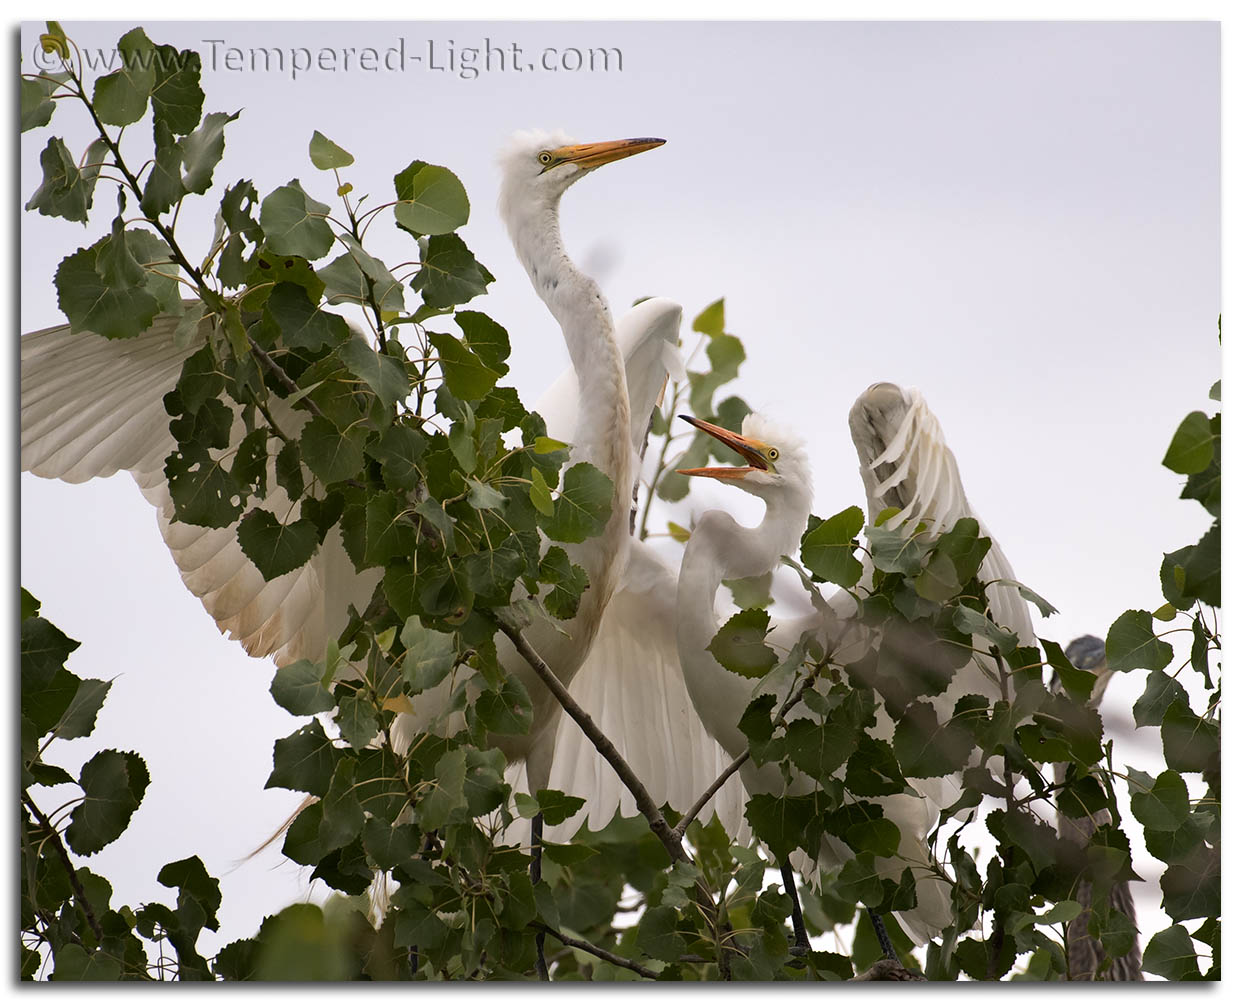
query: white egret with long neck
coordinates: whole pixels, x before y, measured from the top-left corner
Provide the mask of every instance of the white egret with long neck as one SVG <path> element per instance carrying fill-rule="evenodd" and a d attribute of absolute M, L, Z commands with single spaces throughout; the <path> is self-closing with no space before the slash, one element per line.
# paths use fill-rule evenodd
<path fill-rule="evenodd" d="M 739 453 L 747 465 L 683 470 L 688 475 L 709 477 L 762 498 L 765 514 L 758 527 L 744 527 L 722 510 L 703 514 L 688 542 L 678 582 L 678 646 L 689 694 L 708 731 L 732 756 L 743 754 L 749 745 L 737 724 L 756 691 L 751 682 L 723 668 L 708 648 L 721 625 L 715 614 L 715 596 L 724 579 L 752 576 L 772 570 L 782 557 L 795 551 L 811 511 L 812 477 L 801 439 L 752 413 L 744 421 L 741 435 L 690 417 L 685 419 Z M 901 509 L 893 524 L 924 525 L 935 533 L 974 513 L 965 496 L 955 460 L 937 421 L 918 392 L 879 382 L 868 389 L 852 407 L 849 424 L 860 459 L 871 519 L 889 506 Z M 916 943 L 926 942 L 953 919 L 946 886 L 930 868 L 926 839 L 941 810 L 956 801 L 959 788 L 955 776 L 908 780 L 922 797 L 899 794 L 874 799 L 902 833 L 896 857 L 876 858 L 877 873 L 896 879 L 908 863 L 916 876 L 917 906 L 896 916 Z M 807 628 L 817 626 L 828 641 L 841 635 L 841 622 L 852 616 L 857 606 L 850 594 L 841 591 L 829 601 L 830 616 L 814 615 L 776 625 L 768 638 L 776 648 L 791 648 Z M 1023 645 L 1034 642 L 1028 608 L 1013 585 L 988 584 L 988 594 L 997 623 L 1015 633 Z M 814 789 L 814 780 L 795 771 L 788 785 L 773 762 L 758 768 L 749 760 L 740 771 L 748 793 L 803 794 Z M 965 693 L 999 693 L 984 667 L 972 660 L 956 673 L 947 691 L 931 700 L 942 716 Z M 823 840 L 818 860 L 802 859 L 803 876 L 813 877 L 819 866 L 836 866 L 848 858 L 848 848 L 829 836 Z M 985 581 L 1014 577 L 1009 563 L 994 541 L 978 575 Z M 881 740 L 892 738 L 894 724 L 881 705 L 872 733 Z M 794 894 L 789 866 L 783 867 L 787 888 Z M 866 560 L 863 581 L 871 581 L 871 563 Z M 795 706 L 790 720 L 806 712 Z M 800 932 L 795 898 L 795 930 Z"/>

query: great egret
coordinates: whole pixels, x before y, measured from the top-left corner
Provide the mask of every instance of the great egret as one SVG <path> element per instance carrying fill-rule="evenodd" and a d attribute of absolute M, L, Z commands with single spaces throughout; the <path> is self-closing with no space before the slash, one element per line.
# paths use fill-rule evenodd
<path fill-rule="evenodd" d="M 811 510 L 812 477 L 801 439 L 753 413 L 743 421 L 741 435 L 693 418 L 684 419 L 737 452 L 747 465 L 683 470 L 686 475 L 710 477 L 762 498 L 766 508 L 758 527 L 742 527 L 726 511 L 710 510 L 699 519 L 684 554 L 677 588 L 677 642 L 688 690 L 708 731 L 733 756 L 743 754 L 749 742 L 736 725 L 756 692 L 752 683 L 722 667 L 708 648 L 720 627 L 715 612 L 715 596 L 724 579 L 758 575 L 774 569 L 781 557 L 796 550 Z M 849 425 L 860 458 L 871 518 L 890 505 L 902 509 L 893 525 L 924 523 L 934 533 L 973 513 L 965 497 L 955 461 L 936 420 L 917 391 L 879 382 L 868 389 L 851 408 Z M 923 797 L 898 795 L 876 798 L 887 819 L 898 825 L 901 835 L 897 856 L 876 858 L 877 873 L 897 880 L 909 862 L 916 876 L 917 906 L 896 916 L 916 944 L 926 942 L 953 920 L 947 888 L 931 869 L 925 840 L 939 813 L 957 799 L 958 784 L 951 778 L 908 780 Z M 826 639 L 840 631 L 828 618 L 848 619 L 856 605 L 843 591 L 830 599 L 828 612 L 776 625 L 769 637 L 775 648 L 790 648 L 808 627 L 818 626 Z M 758 768 L 749 760 L 740 771 L 747 793 L 803 794 L 815 789 L 812 779 L 796 771 L 788 786 L 774 762 Z M 1024 643 L 1033 638 L 1028 609 L 1011 586 L 991 584 L 988 591 L 999 623 L 1013 630 Z M 956 673 L 948 691 L 932 701 L 942 716 L 962 694 L 992 692 L 996 686 L 973 660 Z M 804 876 L 813 878 L 820 866 L 838 866 L 850 855 L 846 845 L 826 836 L 817 859 L 801 858 Z M 979 575 L 986 580 L 1013 577 L 1007 560 L 994 543 Z M 795 932 L 802 947 L 806 946 L 789 862 L 781 868 L 795 907 Z M 880 739 L 892 738 L 893 722 L 881 706 L 873 733 Z M 795 706 L 791 720 L 807 711 Z M 862 580 L 871 581 L 869 561 Z"/>

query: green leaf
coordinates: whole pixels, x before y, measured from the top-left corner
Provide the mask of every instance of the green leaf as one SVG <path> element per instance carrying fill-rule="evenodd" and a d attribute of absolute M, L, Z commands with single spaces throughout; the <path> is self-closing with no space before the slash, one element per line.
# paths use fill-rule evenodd
<path fill-rule="evenodd" d="M 1145 690 L 1133 706 L 1133 715 L 1136 726 L 1159 726 L 1164 720 L 1166 711 L 1172 702 L 1179 701 L 1189 705 L 1188 697 L 1180 682 L 1160 671 L 1149 672 Z"/>
<path fill-rule="evenodd" d="M 504 327 L 481 312 L 467 310 L 455 312 L 454 319 L 463 333 L 466 346 L 488 367 L 505 376 L 509 368 L 504 364 L 510 353 L 510 344 L 507 332 Z M 555 440 L 538 439 L 535 448 L 536 455 L 568 447 L 563 443 L 557 443 L 550 449 L 545 447 L 541 453 L 540 442 L 549 443 Z"/>
<path fill-rule="evenodd" d="M 889 795 L 902 792 L 906 785 L 896 758 L 889 745 L 864 733 L 859 735 L 857 748 L 849 757 L 845 777 L 845 786 L 852 792 L 864 797 Z"/>
<path fill-rule="evenodd" d="M 1097 680 L 1095 673 L 1075 667 L 1057 643 L 1039 637 L 1040 643 L 1044 650 L 1045 658 L 1054 671 L 1063 688 L 1077 700 L 1084 703 L 1089 700 Z"/>
<path fill-rule="evenodd" d="M 415 161 L 395 177 L 394 183 L 399 200 L 394 209 L 394 216 L 399 225 L 416 235 L 432 235 L 447 234 L 465 224 L 469 218 L 469 201 L 465 190 L 458 178 L 446 168 Z"/>
<path fill-rule="evenodd" d="M 805 533 L 802 539 L 800 554 L 803 563 L 817 579 L 831 582 L 845 588 L 852 588 L 861 578 L 863 566 L 853 554 L 858 545 L 857 537 L 866 522 L 863 513 L 858 506 L 851 506 L 827 519 Z"/>
<path fill-rule="evenodd" d="M 254 980 L 283 982 L 302 981 L 342 981 L 348 978 L 351 964 L 347 941 L 325 923 L 323 913 L 318 906 L 310 904 L 294 904 L 264 921 L 258 936 L 260 945 Z"/>
<path fill-rule="evenodd" d="M 311 301 L 305 287 L 291 282 L 279 282 L 272 289 L 264 306 L 265 320 L 269 321 L 279 330 L 282 342 L 286 346 L 314 352 L 326 347 L 342 345 L 350 341 L 351 333 L 347 322 L 341 317 L 318 308 Z"/>
<path fill-rule="evenodd" d="M 219 929 L 217 913 L 222 901 L 219 881 L 211 876 L 198 856 L 192 856 L 165 864 L 160 870 L 157 876 L 159 883 L 166 887 L 178 889 L 178 913 L 183 925 L 195 924 L 194 933 L 204 927 L 215 931 Z M 193 923 L 188 922 L 192 915 Z"/>
<path fill-rule="evenodd" d="M 996 645 L 1003 655 L 1014 651 L 1018 645 L 1018 637 L 1007 629 L 1000 626 L 983 614 L 966 605 L 957 605 L 954 609 L 953 622 L 955 627 L 963 633 L 982 635 Z"/>
<path fill-rule="evenodd" d="M 657 959 L 672 962 L 677 960 L 685 949 L 683 939 L 677 931 L 678 914 L 676 909 L 670 906 L 647 907 L 638 923 L 636 943 L 639 949 L 648 955 Z"/>
<path fill-rule="evenodd" d="M 270 691 L 276 703 L 294 716 L 309 716 L 332 709 L 335 704 L 331 692 L 323 685 L 319 666 L 306 659 L 301 659 L 278 669 L 273 678 Z"/>
<path fill-rule="evenodd" d="M 1160 879 L 1164 910 L 1175 922 L 1196 918 L 1212 918 L 1221 915 L 1221 850 L 1219 846 L 1209 847 L 1200 842 L 1193 851 L 1171 863 Z"/>
<path fill-rule="evenodd" d="M 395 423 L 386 429 L 379 437 L 368 442 L 365 451 L 381 463 L 385 483 L 390 489 L 413 491 L 421 479 L 421 471 L 417 465 L 426 448 L 426 437 L 410 424 Z M 438 509 L 448 525 L 447 535 L 451 535 L 451 524 L 436 503 L 428 499 L 421 504 L 429 504 Z"/>
<path fill-rule="evenodd" d="M 1131 806 L 1136 819 L 1145 827 L 1160 831 L 1176 831 L 1186 820 L 1189 813 L 1189 799 L 1185 782 L 1179 774 L 1170 769 L 1161 773 L 1154 781 L 1149 792 L 1145 792 L 1137 786 L 1132 784 Z"/>
<path fill-rule="evenodd" d="M 554 503 L 553 516 L 540 518 L 540 526 L 549 538 L 561 542 L 579 543 L 592 536 L 598 535 L 607 523 L 612 511 L 613 485 L 609 477 L 588 463 L 580 461 L 566 471 L 559 494 Z"/>
<path fill-rule="evenodd" d="M 100 251 L 108 237 L 89 247 L 81 249 L 61 261 L 55 276 L 59 307 L 69 321 L 71 332 L 91 331 L 110 339 L 134 337 L 149 328 L 159 310 L 159 301 L 143 287 L 114 288 L 102 278 L 98 269 Z"/>
<path fill-rule="evenodd" d="M 959 771 L 966 763 L 975 744 L 971 730 L 954 717 L 941 725 L 933 705 L 920 700 L 911 704 L 897 725 L 893 740 L 894 751 L 905 775 L 911 777 L 933 777 Z"/>
<path fill-rule="evenodd" d="M 730 671 L 747 678 L 762 678 L 778 661 L 778 655 L 764 642 L 770 627 L 770 617 L 766 611 L 758 609 L 747 609 L 734 614 L 718 631 L 709 645 L 709 649 L 719 663 Z"/>
<path fill-rule="evenodd" d="M 40 616 L 27 616 L 21 624 L 20 658 L 23 698 L 32 690 L 47 684 L 62 668 L 70 654 L 80 646 L 80 642 L 69 637 L 53 624 Z"/>
<path fill-rule="evenodd" d="M 35 78 L 21 77 L 20 82 L 20 131 L 23 132 L 49 124 L 57 104 L 51 95 L 57 91 L 60 85 L 69 80 L 69 73 L 54 73 L 45 71 Z"/>
<path fill-rule="evenodd" d="M 1185 417 L 1179 426 L 1162 461 L 1164 466 L 1176 473 L 1190 475 L 1204 470 L 1213 459 L 1215 452 L 1215 439 L 1208 416 L 1203 411 L 1195 411 Z"/>
<path fill-rule="evenodd" d="M 241 549 L 262 574 L 265 580 L 271 581 L 304 565 L 312 556 L 319 544 L 319 534 L 315 524 L 305 517 L 286 524 L 280 523 L 274 514 L 262 508 L 254 508 L 243 517 L 238 526 L 237 535 Z"/>
<path fill-rule="evenodd" d="M 356 759 L 342 758 L 336 767 L 327 793 L 322 801 L 323 815 L 319 825 L 318 836 L 320 847 L 324 850 L 332 850 L 348 845 L 361 832 L 365 817 L 354 786 Z"/>
<path fill-rule="evenodd" d="M 435 786 L 419 803 L 419 820 L 424 831 L 444 827 L 454 811 L 467 806 L 464 788 L 466 769 L 466 754 L 464 748 L 457 748 L 444 753 L 435 765 Z"/>
<path fill-rule="evenodd" d="M 204 95 L 200 85 L 201 59 L 198 53 L 190 50 L 176 50 L 173 46 L 160 45 L 155 47 L 156 56 L 154 65 L 156 78 L 150 94 L 153 116 L 157 129 L 162 125 L 176 135 L 184 135 L 195 129 L 201 119 Z"/>
<path fill-rule="evenodd" d="M 734 605 L 740 609 L 749 608 L 765 608 L 773 603 L 771 595 L 772 571 L 761 575 L 723 581 L 724 585 L 729 589 Z M 678 535 L 672 531 L 673 523 L 669 523 L 671 535 L 676 539 Z M 678 539 L 683 542 L 688 540 L 690 534 L 686 533 L 686 539 Z"/>
<path fill-rule="evenodd" d="M 432 235 L 422 255 L 421 267 L 410 283 L 414 290 L 421 293 L 425 304 L 432 308 L 449 307 L 466 302 L 484 293 L 494 277 L 473 255 L 457 234 Z"/>
<path fill-rule="evenodd" d="M 427 336 L 437 354 L 446 385 L 455 397 L 461 400 L 475 400 L 484 397 L 492 390 L 500 376 L 499 372 L 486 366 L 476 354 L 451 335 L 431 332 Z"/>
<path fill-rule="evenodd" d="M 177 521 L 214 528 L 232 525 L 244 508 L 238 499 L 238 484 L 204 445 L 189 443 L 170 455 L 164 465 Z"/>
<path fill-rule="evenodd" d="M 156 79 L 154 65 L 154 47 L 141 28 L 133 28 L 118 41 L 117 48 L 122 60 L 122 68 L 96 79 L 92 104 L 102 123 L 118 126 L 131 125 L 143 117 Z"/>
<path fill-rule="evenodd" d="M 368 696 L 361 692 L 347 696 L 341 700 L 336 722 L 342 736 L 356 752 L 366 747 L 378 735 L 380 723 L 373 704 Z M 352 840 L 352 836 L 339 844 L 343 845 Z"/>
<path fill-rule="evenodd" d="M 377 353 L 362 337 L 354 337 L 342 344 L 337 353 L 351 373 L 366 383 L 377 396 L 385 408 L 390 408 L 408 396 L 410 388 L 405 368 L 400 360 L 389 355 Z"/>
<path fill-rule="evenodd" d="M 1201 717 L 1189 707 L 1188 702 L 1174 699 L 1166 709 L 1161 726 L 1161 733 L 1165 759 L 1170 768 L 1183 773 L 1193 772 L 1212 773 L 1219 771 L 1220 759 L 1220 730 L 1214 721 Z"/>
<path fill-rule="evenodd" d="M 205 116 L 199 128 L 182 138 L 179 143 L 183 173 L 181 182 L 186 191 L 196 194 L 204 194 L 210 188 L 214 170 L 222 158 L 224 149 L 224 129 L 226 125 L 236 119 L 240 113 L 228 114 L 214 111 Z M 282 253 L 297 253 L 294 251 L 278 251 Z"/>
<path fill-rule="evenodd" d="M 354 162 L 354 157 L 349 153 L 327 138 L 316 129 L 309 143 L 309 155 L 314 166 L 321 170 L 330 170 L 351 166 Z"/>
<path fill-rule="evenodd" d="M 1168 665 L 1174 656 L 1172 646 L 1155 637 L 1152 627 L 1152 618 L 1149 612 L 1137 610 L 1127 610 L 1110 627 L 1106 641 L 1106 656 L 1109 667 L 1117 672 L 1138 669 L 1159 670 Z"/>
<path fill-rule="evenodd" d="M 502 510 L 507 503 L 508 499 L 504 494 L 492 487 L 470 476 L 467 480 L 469 490 L 467 501 L 471 507 L 480 510 Z"/>
<path fill-rule="evenodd" d="M 412 692 L 416 694 L 439 684 L 451 671 L 456 661 L 456 654 L 453 636 L 426 628 L 417 616 L 411 616 L 406 622 L 401 632 L 401 641 L 406 650 L 402 665 L 403 676 L 409 684 Z"/>
<path fill-rule="evenodd" d="M 491 690 L 481 693 L 475 705 L 479 721 L 490 732 L 498 734 L 523 734 L 529 730 L 533 718 L 531 702 L 521 682 L 512 676 L 506 676 L 499 691 Z"/>
<path fill-rule="evenodd" d="M 565 550 L 560 547 L 553 546 L 544 554 L 539 567 L 539 582 L 552 585 L 543 599 L 544 606 L 551 615 L 562 620 L 570 619 L 576 615 L 581 596 L 589 583 L 586 571 L 571 562 Z"/>
<path fill-rule="evenodd" d="M 54 953 L 54 969 L 51 975 L 51 980 L 64 981 L 119 981 L 122 971 L 122 963 L 114 957 L 100 950 L 96 950 L 89 953 L 76 943 L 67 943 Z"/>
<path fill-rule="evenodd" d="M 885 573 L 894 573 L 909 577 L 919 573 L 924 558 L 932 545 L 926 532 L 907 535 L 902 525 L 892 529 L 885 525 L 866 526 L 864 532 L 871 544 L 870 551 L 874 566 Z"/>
<path fill-rule="evenodd" d="M 126 829 L 134 812 L 142 802 L 150 777 L 144 762 L 137 754 L 108 749 L 96 753 L 82 768 L 79 779 L 85 799 L 72 811 L 69 825 L 64 834 L 69 847 L 79 855 L 91 855 L 117 839 Z"/>
<path fill-rule="evenodd" d="M 724 299 L 723 297 L 706 306 L 695 318 L 692 324 L 692 330 L 713 337 L 723 334 L 725 319 Z"/>
<path fill-rule="evenodd" d="M 306 792 L 321 797 L 326 793 L 338 755 L 323 730 L 318 720 L 313 720 L 287 737 L 276 741 L 274 747 L 274 766 L 264 788 L 278 787 Z"/>
<path fill-rule="evenodd" d="M 1142 969 L 1146 972 L 1171 981 L 1201 980 L 1195 948 L 1187 931 L 1183 926 L 1175 924 L 1152 937 L 1143 953 Z"/>
<path fill-rule="evenodd" d="M 363 826 L 362 839 L 364 846 L 380 869 L 390 869 L 406 862 L 416 856 L 420 848 L 421 836 L 416 826 L 407 823 L 398 825 L 389 824 L 376 817 L 369 817 Z"/>
<path fill-rule="evenodd" d="M 531 475 L 531 486 L 529 495 L 532 505 L 539 514 L 548 517 L 552 517 L 555 509 L 550 489 L 541 472 L 538 468 L 532 468 Z"/>
<path fill-rule="evenodd" d="M 333 242 L 332 230 L 325 217 L 331 212 L 328 206 L 309 197 L 296 179 L 269 194 L 261 203 L 260 222 L 270 248 L 276 253 L 302 257 L 311 261 L 321 258 L 331 249 Z"/>
<path fill-rule="evenodd" d="M 334 305 L 344 302 L 360 305 L 368 304 L 373 297 L 382 312 L 399 312 L 405 310 L 404 289 L 384 263 L 363 249 L 356 239 L 348 233 L 338 233 L 336 239 L 347 248 L 344 253 L 319 270 L 317 274 L 324 283 L 329 303 Z"/>
<path fill-rule="evenodd" d="M 1187 555 L 1184 567 L 1184 581 L 1182 592 L 1185 598 L 1199 600 L 1218 609 L 1221 605 L 1221 524 L 1217 520 Z"/>
<path fill-rule="evenodd" d="M 96 170 L 92 175 L 78 169 L 76 162 L 61 139 L 52 137 L 40 156 L 42 182 L 24 206 L 27 211 L 36 210 L 41 214 L 85 223 L 92 204 Z"/>
<path fill-rule="evenodd" d="M 825 783 L 840 766 L 846 762 L 858 747 L 858 732 L 856 728 L 833 721 L 821 722 L 803 718 L 789 722 L 786 731 L 786 745 L 789 757 L 798 768 L 821 783 Z"/>
<path fill-rule="evenodd" d="M 570 819 L 587 802 L 582 798 L 571 796 L 555 790 L 542 789 L 538 791 L 534 797 L 523 797 L 523 807 L 519 807 L 519 813 L 524 817 L 532 818 L 539 813 L 543 814 L 545 825 L 550 826 L 559 825 Z"/>
<path fill-rule="evenodd" d="M 876 818 L 850 825 L 845 832 L 845 842 L 856 852 L 869 852 L 877 856 L 888 857 L 897 853 L 901 835 L 900 830 L 895 823 L 884 818 Z"/>
<path fill-rule="evenodd" d="M 342 433 L 325 416 L 315 416 L 303 428 L 301 439 L 301 450 L 304 463 L 319 480 L 325 484 L 341 481 L 356 476 L 361 470 L 364 458 L 365 428 L 356 427 Z"/>
<path fill-rule="evenodd" d="M 71 702 L 54 728 L 57 738 L 68 740 L 88 736 L 94 729 L 98 712 L 106 698 L 112 683 L 94 679 L 82 679 L 75 691 Z"/>

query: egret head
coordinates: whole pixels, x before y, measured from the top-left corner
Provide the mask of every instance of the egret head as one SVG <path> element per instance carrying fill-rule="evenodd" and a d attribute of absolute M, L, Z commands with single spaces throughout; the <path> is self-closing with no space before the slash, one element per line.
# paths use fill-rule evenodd
<path fill-rule="evenodd" d="M 779 495 L 797 492 L 809 502 L 812 490 L 812 476 L 803 438 L 756 413 L 744 417 L 740 434 L 683 414 L 682 419 L 726 445 L 745 460 L 747 465 L 685 469 L 676 471 L 685 475 L 709 477 L 769 500 Z"/>
<path fill-rule="evenodd" d="M 581 144 L 560 131 L 524 130 L 512 135 L 498 157 L 503 177 L 500 199 L 502 215 L 509 219 L 521 205 L 553 205 L 569 186 L 598 167 L 663 145 L 664 139 L 641 138 Z"/>

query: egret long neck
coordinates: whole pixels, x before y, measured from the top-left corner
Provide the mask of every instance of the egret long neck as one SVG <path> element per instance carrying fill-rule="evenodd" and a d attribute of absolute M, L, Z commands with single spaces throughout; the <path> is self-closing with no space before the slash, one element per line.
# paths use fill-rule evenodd
<path fill-rule="evenodd" d="M 532 213 L 509 224 L 516 252 L 536 291 L 560 325 L 577 376 L 580 403 L 573 438 L 572 462 L 588 461 L 610 477 L 613 483 L 612 515 L 602 535 L 577 546 L 573 555 L 591 577 L 592 588 L 584 598 L 584 605 L 606 604 L 615 584 L 617 560 L 627 536 L 630 489 L 632 478 L 632 447 L 629 440 L 630 416 L 623 357 L 616 342 L 609 307 L 595 282 L 577 269 L 565 251 L 560 231 L 557 202 L 538 206 Z"/>
<path fill-rule="evenodd" d="M 706 514 L 688 541 L 679 576 L 677 600 L 679 652 L 688 683 L 730 675 L 707 649 L 720 625 L 715 613 L 715 598 L 723 580 L 757 576 L 772 570 L 783 556 L 793 551 L 805 526 L 811 499 L 799 491 L 788 491 L 768 497 L 763 521 L 754 528 L 743 527 L 726 513 L 717 510 Z"/>

